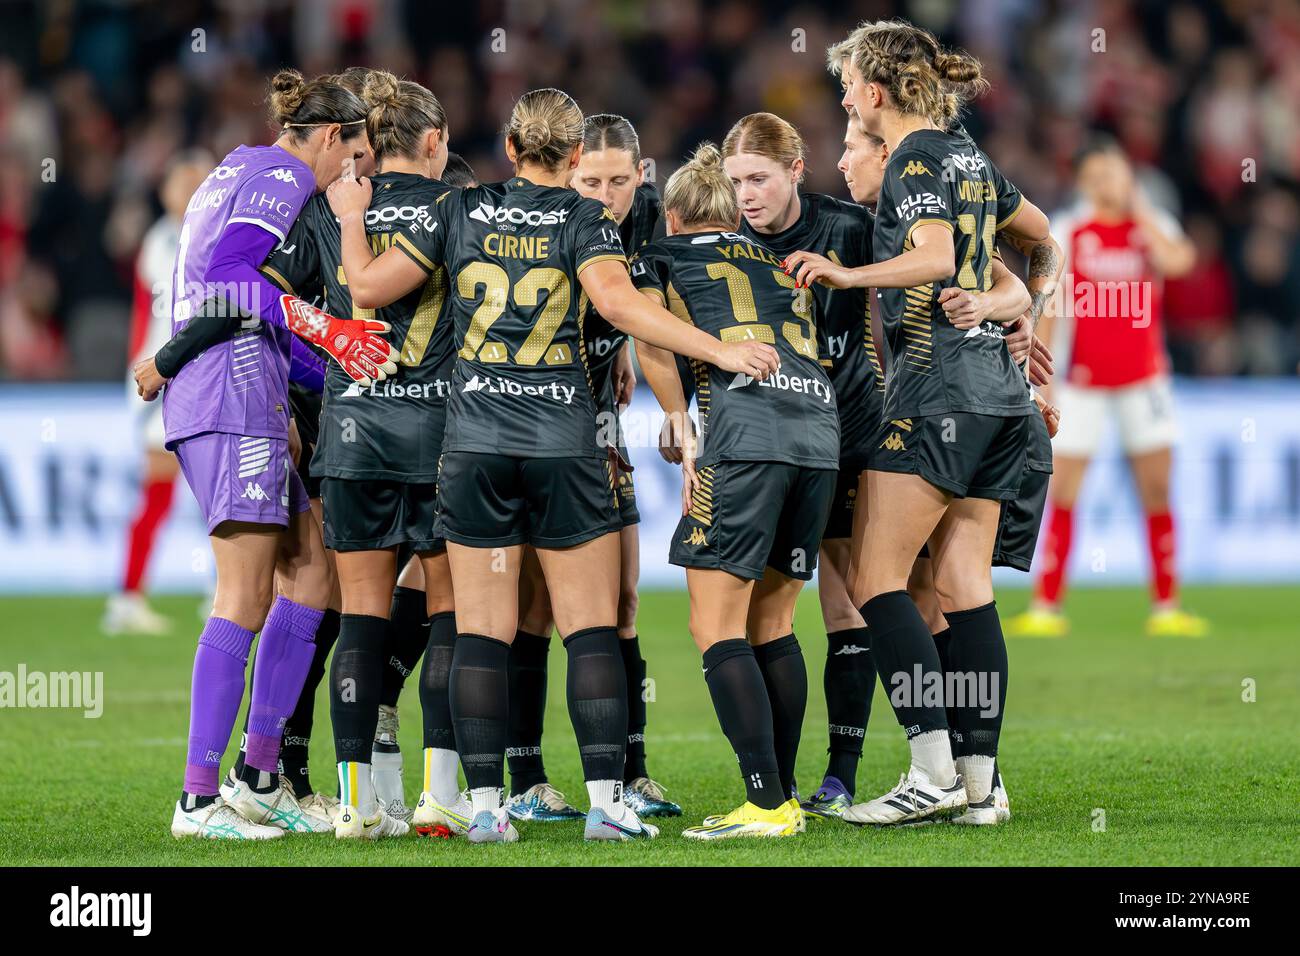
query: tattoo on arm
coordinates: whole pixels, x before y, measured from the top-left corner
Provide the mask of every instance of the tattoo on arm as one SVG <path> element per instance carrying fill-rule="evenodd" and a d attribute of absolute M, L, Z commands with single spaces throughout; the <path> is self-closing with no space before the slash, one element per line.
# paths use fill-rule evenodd
<path fill-rule="evenodd" d="M 1029 254 L 1028 278 L 1051 278 L 1055 276 L 1058 265 L 1057 257 L 1054 247 L 1045 243 L 1035 244 Z"/>

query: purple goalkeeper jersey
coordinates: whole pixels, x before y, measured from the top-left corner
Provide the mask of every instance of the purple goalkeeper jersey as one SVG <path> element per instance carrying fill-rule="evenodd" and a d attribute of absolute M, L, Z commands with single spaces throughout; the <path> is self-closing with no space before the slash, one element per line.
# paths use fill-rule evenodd
<path fill-rule="evenodd" d="M 309 166 L 277 146 L 240 146 L 227 155 L 192 196 L 182 222 L 172 295 L 173 332 L 178 331 L 212 294 L 221 294 L 254 316 L 269 305 L 253 300 L 264 292 L 260 289 L 209 288 L 204 281 L 214 247 L 229 224 L 248 223 L 268 231 L 283 242 L 304 204 L 315 192 L 315 178 Z M 250 437 L 286 438 L 289 415 L 287 396 L 291 332 L 259 319 L 250 319 L 234 338 L 211 347 L 183 367 L 166 387 L 164 395 L 164 421 L 168 448 L 188 437 L 207 432 L 221 432 Z"/>

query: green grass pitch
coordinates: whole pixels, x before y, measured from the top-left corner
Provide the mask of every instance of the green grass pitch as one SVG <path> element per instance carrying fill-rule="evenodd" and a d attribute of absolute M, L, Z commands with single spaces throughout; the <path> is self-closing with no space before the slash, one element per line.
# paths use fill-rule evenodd
<path fill-rule="evenodd" d="M 471 847 L 463 841 L 399 839 L 376 844 L 341 844 L 328 835 L 291 837 L 265 845 L 175 842 L 167 830 L 182 775 L 190 669 L 197 633 L 196 598 L 169 598 L 157 603 L 177 624 L 172 638 L 103 638 L 98 632 L 99 598 L 0 598 L 0 671 L 103 671 L 106 704 L 99 720 L 68 710 L 0 709 L 0 826 L 6 863 L 36 865 L 905 865 L 909 864 L 1242 865 L 1300 863 L 1295 827 L 1300 768 L 1296 741 L 1300 677 L 1295 588 L 1188 588 L 1186 603 L 1213 621 L 1213 636 L 1204 640 L 1151 640 L 1141 635 L 1147 600 L 1140 590 L 1075 590 L 1069 605 L 1075 631 L 1065 641 L 1010 641 L 1011 678 L 1001 760 L 1015 816 L 1005 828 L 967 829 L 945 825 L 900 830 L 860 829 L 837 823 L 810 822 L 806 835 L 786 840 L 694 845 L 677 834 L 706 814 L 728 810 L 743 799 L 736 765 L 716 723 L 686 624 L 686 597 L 679 592 L 645 593 L 639 623 L 654 688 L 647 735 L 650 771 L 687 810 L 684 819 L 666 821 L 654 843 L 583 845 L 580 824 L 523 824 L 520 844 Z M 824 768 L 825 730 L 820 680 L 825 647 L 815 593 L 802 598 L 797 624 L 810 672 L 810 701 L 797 776 L 805 792 L 816 785 Z M 858 781 L 858 798 L 877 795 L 894 784 L 906 763 L 906 745 L 881 690 L 877 691 Z M 545 753 L 552 781 L 582 807 L 586 800 L 564 702 L 564 658 L 557 641 L 552 658 Z M 401 700 L 408 800 L 415 801 L 420 764 L 419 702 L 412 685 Z M 313 781 L 321 789 L 334 787 L 328 705 L 322 686 L 312 749 Z M 1025 591 L 1001 594 L 1005 617 L 1024 607 Z M 1254 681 L 1254 703 L 1242 700 L 1246 680 Z"/>

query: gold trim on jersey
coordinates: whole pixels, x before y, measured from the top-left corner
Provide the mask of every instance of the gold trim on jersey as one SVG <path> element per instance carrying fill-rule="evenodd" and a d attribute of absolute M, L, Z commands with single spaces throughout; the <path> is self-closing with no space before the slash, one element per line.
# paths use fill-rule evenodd
<path fill-rule="evenodd" d="M 625 255 L 614 254 L 600 254 L 587 259 L 578 265 L 575 271 L 575 276 L 580 275 L 582 271 L 590 265 L 601 261 L 610 260 L 620 261 L 627 269 L 629 266 Z"/>
<path fill-rule="evenodd" d="M 650 295 L 658 301 L 660 305 L 666 306 L 666 298 L 663 292 L 656 288 L 650 287 L 639 288 L 638 291 Z"/>
<path fill-rule="evenodd" d="M 932 224 L 938 224 L 948 228 L 950 232 L 955 232 L 955 228 L 954 223 L 948 220 L 934 217 L 928 217 L 919 219 L 910 226 L 907 231 L 904 242 L 906 248 L 910 247 L 912 234 L 914 230 L 923 225 Z"/>
<path fill-rule="evenodd" d="M 871 306 L 872 295 L 875 290 L 866 289 L 865 301 L 864 346 L 875 375 L 875 390 L 882 393 L 885 389 L 884 373 L 874 341 Z"/>
<path fill-rule="evenodd" d="M 268 277 L 283 291 L 291 295 L 297 295 L 292 286 L 284 276 L 279 271 L 268 265 L 263 265 L 259 270 Z"/>
<path fill-rule="evenodd" d="M 419 265 L 429 272 L 434 271 L 438 266 L 430 260 L 402 233 L 398 233 L 392 243 L 400 248 Z"/>
<path fill-rule="evenodd" d="M 1007 217 L 996 223 L 996 230 L 1000 231 L 1020 214 L 1026 204 L 1026 200 L 1023 194 L 1022 194 L 1018 203 L 1014 210 Z"/>

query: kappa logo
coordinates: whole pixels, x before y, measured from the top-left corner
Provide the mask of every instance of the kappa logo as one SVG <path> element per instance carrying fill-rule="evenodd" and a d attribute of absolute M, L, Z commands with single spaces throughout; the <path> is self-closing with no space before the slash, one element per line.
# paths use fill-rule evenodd
<path fill-rule="evenodd" d="M 978 326 L 974 327 L 968 330 L 963 337 L 968 339 L 982 336 L 997 339 L 1002 339 L 1006 336 L 1003 327 L 993 322 L 986 322 Z"/>
<path fill-rule="evenodd" d="M 259 484 L 249 481 L 240 497 L 254 501 L 264 501 L 269 500 L 269 497 Z"/>
<path fill-rule="evenodd" d="M 868 653 L 870 649 L 854 644 L 846 645 L 837 650 L 833 656 L 850 656 L 862 653 Z"/>
<path fill-rule="evenodd" d="M 478 206 L 469 213 L 469 218 L 492 225 L 507 223 L 532 226 L 561 224 L 566 221 L 568 213 L 567 209 L 543 213 L 535 210 L 529 211 L 517 207 L 495 206 L 481 201 Z"/>
<path fill-rule="evenodd" d="M 292 170 L 285 168 L 278 168 L 264 174 L 264 178 L 272 178 L 282 182 L 286 182 L 296 187 L 298 185 Z"/>
<path fill-rule="evenodd" d="M 933 174 L 923 163 L 917 160 L 911 160 L 906 165 L 899 177 L 901 179 L 907 176 L 925 175 L 929 176 Z"/>
<path fill-rule="evenodd" d="M 236 176 L 244 169 L 246 164 L 242 163 L 236 166 L 231 166 L 219 165 L 208 175 L 208 179 L 224 180 Z"/>
<path fill-rule="evenodd" d="M 706 534 L 702 528 L 696 527 L 691 529 L 691 531 L 687 538 L 683 539 L 681 543 L 692 546 L 702 546 L 707 545 L 707 541 Z"/>
<path fill-rule="evenodd" d="M 893 432 L 882 443 L 880 447 L 888 450 L 895 451 L 907 450 L 899 432 Z"/>

